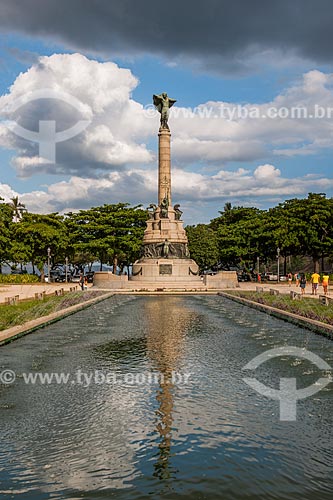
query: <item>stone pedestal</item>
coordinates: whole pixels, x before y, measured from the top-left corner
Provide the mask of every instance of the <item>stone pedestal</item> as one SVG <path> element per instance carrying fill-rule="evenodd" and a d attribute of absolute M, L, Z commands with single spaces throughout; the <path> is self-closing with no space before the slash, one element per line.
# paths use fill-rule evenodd
<path fill-rule="evenodd" d="M 160 283 L 161 285 L 165 285 L 169 283 L 187 283 L 190 285 L 197 283 L 201 283 L 201 279 L 198 275 L 198 265 L 191 259 L 177 259 L 161 258 L 157 259 L 147 258 L 142 258 L 133 265 L 132 276 L 130 277 L 131 281 L 137 281 L 155 283 Z"/>

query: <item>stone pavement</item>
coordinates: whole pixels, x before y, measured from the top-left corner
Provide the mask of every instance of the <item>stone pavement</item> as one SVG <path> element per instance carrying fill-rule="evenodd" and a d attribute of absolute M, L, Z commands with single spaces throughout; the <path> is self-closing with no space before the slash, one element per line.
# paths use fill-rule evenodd
<path fill-rule="evenodd" d="M 58 290 L 62 288 L 66 291 L 73 287 L 77 286 L 78 291 L 80 288 L 78 283 L 50 283 L 18 284 L 0 284 L 0 304 L 4 304 L 6 297 L 12 297 L 19 296 L 19 300 L 31 298 L 34 298 L 35 293 L 41 293 L 45 291 L 46 295 L 53 295 L 57 289 Z"/>
<path fill-rule="evenodd" d="M 240 282 L 238 290 L 244 290 L 255 291 L 257 286 L 262 288 L 267 292 L 271 289 L 279 290 L 280 294 L 289 294 L 291 290 L 297 293 L 301 293 L 301 288 L 296 286 L 295 282 L 292 283 L 290 287 L 287 282 L 282 282 L 278 284 L 275 282 L 265 282 L 261 283 L 251 282 Z M 305 296 L 308 297 L 318 298 L 320 294 L 323 295 L 323 289 L 321 284 L 320 284 L 316 295 L 312 295 L 312 288 L 311 283 L 307 283 L 305 290 Z M 333 297 L 332 293 L 333 287 L 328 286 L 328 297 Z"/>
<path fill-rule="evenodd" d="M 73 287 L 77 286 L 77 290 L 80 290 L 78 283 L 38 283 L 34 284 L 24 284 L 16 285 L 0 284 L 0 304 L 4 303 L 6 297 L 14 297 L 19 294 L 19 300 L 30 298 L 34 298 L 35 293 L 45 291 L 47 295 L 52 295 L 57 290 L 62 288 L 66 291 Z M 300 287 L 296 287 L 294 283 L 289 287 L 288 283 L 279 283 L 279 284 L 272 282 L 265 283 L 245 282 L 241 282 L 236 290 L 255 290 L 257 286 L 261 286 L 265 291 L 269 291 L 270 288 L 279 290 L 280 294 L 289 294 L 290 291 L 294 291 L 300 294 Z M 310 297 L 315 297 L 311 295 L 311 284 L 308 284 L 305 291 L 305 296 Z M 322 286 L 320 284 L 317 297 L 323 294 Z M 329 287 L 329 292 L 328 296 L 332 296 L 332 288 Z M 88 283 L 89 289 L 92 285 Z M 124 293 L 132 293 L 126 291 Z"/>

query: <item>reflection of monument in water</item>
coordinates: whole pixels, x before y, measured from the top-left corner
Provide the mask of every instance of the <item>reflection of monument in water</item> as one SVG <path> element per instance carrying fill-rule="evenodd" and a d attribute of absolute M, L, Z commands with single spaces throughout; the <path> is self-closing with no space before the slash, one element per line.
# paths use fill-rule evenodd
<path fill-rule="evenodd" d="M 188 246 L 188 239 L 181 220 L 182 212 L 178 203 L 172 207 L 171 196 L 171 160 L 170 143 L 171 135 L 168 123 L 169 108 L 177 101 L 168 97 L 166 93 L 153 96 L 154 103 L 161 115 L 161 119 L 159 131 L 158 205 L 151 204 L 149 208 L 149 218 L 144 235 L 142 252 L 142 256 L 134 265 L 131 279 L 136 281 L 156 283 L 160 286 L 173 287 L 179 287 L 182 283 L 187 286 L 202 284 L 198 274 L 198 266 L 190 257 Z"/>
<path fill-rule="evenodd" d="M 149 217 L 144 234 L 141 257 L 133 265 L 131 276 L 116 276 L 109 272 L 96 272 L 94 276 L 94 286 L 105 288 L 135 290 L 151 290 L 160 291 L 165 290 L 198 291 L 234 287 L 237 283 L 236 272 L 220 272 L 215 276 L 205 276 L 202 281 L 199 276 L 199 268 L 195 261 L 190 258 L 187 236 L 181 219 L 182 213 L 179 203 L 172 206 L 171 195 L 171 152 L 170 147 L 171 135 L 168 123 L 169 109 L 176 101 L 168 97 L 166 93 L 153 96 L 154 104 L 161 115 L 159 132 L 158 177 L 158 205 L 151 203 L 147 210 Z"/>
<path fill-rule="evenodd" d="M 156 430 L 160 436 L 154 469 L 154 475 L 162 480 L 169 480 L 176 471 L 172 466 L 172 449 L 174 421 L 173 413 L 175 392 L 177 388 L 175 384 L 174 373 L 180 371 L 181 360 L 184 350 L 185 337 L 193 319 L 193 312 L 188 309 L 179 301 L 179 297 L 153 299 L 144 303 L 143 313 L 147 323 L 147 355 L 152 360 L 154 368 L 158 370 L 161 376 L 156 398 L 158 405 L 156 413 Z"/>

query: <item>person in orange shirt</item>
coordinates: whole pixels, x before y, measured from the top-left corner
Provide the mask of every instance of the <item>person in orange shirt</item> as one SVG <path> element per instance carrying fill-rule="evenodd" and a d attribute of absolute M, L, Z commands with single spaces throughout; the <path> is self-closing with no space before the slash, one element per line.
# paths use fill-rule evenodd
<path fill-rule="evenodd" d="M 324 274 L 322 278 L 322 285 L 323 287 L 324 295 L 327 295 L 329 280 L 329 275 L 325 274 Z"/>
<path fill-rule="evenodd" d="M 312 289 L 312 295 L 315 294 L 316 296 L 317 292 L 320 279 L 320 275 L 316 272 L 314 273 L 313 273 L 311 277 Z"/>

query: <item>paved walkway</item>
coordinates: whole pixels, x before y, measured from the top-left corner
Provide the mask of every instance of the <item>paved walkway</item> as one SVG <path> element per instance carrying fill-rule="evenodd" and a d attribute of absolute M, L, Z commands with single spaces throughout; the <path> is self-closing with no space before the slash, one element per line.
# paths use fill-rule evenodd
<path fill-rule="evenodd" d="M 288 294 L 292 291 L 299 293 L 301 293 L 301 290 L 299 286 L 297 287 L 295 283 L 292 283 L 290 287 L 288 283 L 284 282 L 278 284 L 275 282 L 266 282 L 262 283 L 250 282 L 239 282 L 240 287 L 239 290 L 255 290 L 257 286 L 263 287 L 264 291 L 269 291 L 269 289 L 274 289 L 278 290 L 282 294 Z M 311 283 L 308 283 L 305 290 L 305 296 L 308 297 L 318 298 L 320 295 L 324 295 L 322 285 L 319 284 L 319 289 L 318 287 L 317 295 L 312 295 L 312 288 Z M 333 286 L 328 288 L 328 296 L 333 298 Z"/>
<path fill-rule="evenodd" d="M 68 290 L 72 287 L 77 286 L 78 291 L 80 289 L 78 283 L 54 283 L 20 284 L 0 284 L 0 304 L 5 302 L 5 297 L 13 297 L 19 295 L 19 300 L 31 298 L 34 298 L 36 292 L 40 293 L 45 291 L 47 296 L 48 295 L 54 294 L 55 291 L 61 289 Z"/>
<path fill-rule="evenodd" d="M 5 297 L 13 297 L 19 294 L 19 299 L 34 298 L 35 293 L 45 291 L 47 295 L 54 294 L 55 290 L 59 290 L 60 288 L 64 288 L 64 290 L 68 290 L 72 287 L 77 286 L 78 291 L 80 289 L 77 283 L 39 283 L 35 284 L 26 284 L 16 285 L 0 284 L 0 304 L 5 302 Z M 278 284 L 273 282 L 269 283 L 241 282 L 238 290 L 255 290 L 257 286 L 262 286 L 267 292 L 270 288 L 277 289 L 282 293 L 289 294 L 290 290 L 300 293 L 300 288 L 293 284 L 289 287 L 288 283 L 282 283 Z M 311 298 L 311 286 L 309 283 L 306 288 L 305 295 Z M 318 293 L 317 297 L 323 294 L 323 290 L 321 285 L 319 285 Z M 332 296 L 333 287 L 329 289 L 329 296 Z M 132 293 L 128 291 L 124 291 L 124 293 Z M 88 288 L 93 285 L 88 284 Z"/>

